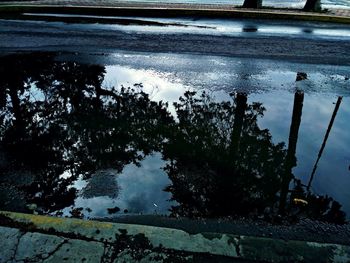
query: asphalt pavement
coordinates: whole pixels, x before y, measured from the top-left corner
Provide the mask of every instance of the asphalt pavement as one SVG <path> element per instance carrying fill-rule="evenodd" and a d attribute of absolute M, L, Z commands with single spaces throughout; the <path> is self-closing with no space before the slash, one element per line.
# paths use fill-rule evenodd
<path fill-rule="evenodd" d="M 1 52 L 26 51 L 63 51 L 93 53 L 99 52 L 114 53 L 119 50 L 138 52 L 169 53 L 179 53 L 209 55 L 232 57 L 242 57 L 272 59 L 319 64 L 350 65 L 350 31 L 347 27 L 340 25 L 331 25 L 319 23 L 301 22 L 286 23 L 285 21 L 216 19 L 212 20 L 176 19 L 156 19 L 130 18 L 129 22 L 125 17 L 122 24 L 117 18 L 111 22 L 83 24 L 58 22 L 33 21 L 33 15 L 27 14 L 28 20 L 0 20 L 0 48 Z"/>

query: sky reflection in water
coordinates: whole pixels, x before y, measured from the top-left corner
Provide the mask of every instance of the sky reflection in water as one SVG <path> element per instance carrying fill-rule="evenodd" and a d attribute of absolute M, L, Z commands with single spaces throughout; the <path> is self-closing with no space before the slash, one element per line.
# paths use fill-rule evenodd
<path fill-rule="evenodd" d="M 171 183 L 166 174 L 162 169 L 165 165 L 165 162 L 161 160 L 161 156 L 158 152 L 147 157 L 141 161 L 140 168 L 133 164 L 126 165 L 121 174 L 112 170 L 110 173 L 114 174 L 114 179 L 118 185 L 118 195 L 114 198 L 103 195 L 94 197 L 87 198 L 82 195 L 75 200 L 75 207 L 92 208 L 91 212 L 85 210 L 84 213 L 87 217 L 98 217 L 111 216 L 106 209 L 116 207 L 120 208 L 120 214 L 152 214 L 156 213 L 163 214 L 167 214 L 170 206 L 175 204 L 175 202 L 170 201 L 171 195 L 168 193 L 163 191 L 164 188 Z M 84 189 L 88 185 L 86 181 L 80 179 L 73 185 L 78 189 Z M 69 215 L 70 207 L 63 210 L 64 214 Z M 123 210 L 128 209 L 127 213 Z"/>

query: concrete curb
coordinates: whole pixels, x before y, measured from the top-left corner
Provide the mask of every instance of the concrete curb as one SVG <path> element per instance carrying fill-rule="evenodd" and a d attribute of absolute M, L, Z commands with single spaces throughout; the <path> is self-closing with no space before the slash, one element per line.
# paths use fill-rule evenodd
<path fill-rule="evenodd" d="M 79 240 L 103 243 L 112 246 L 117 243 L 123 233 L 132 236 L 136 236 L 140 234 L 146 238 L 154 248 L 160 247 L 168 250 L 190 253 L 200 253 L 256 261 L 279 262 L 350 262 L 350 246 L 312 242 L 274 239 L 239 235 L 211 233 L 190 234 L 182 230 L 158 227 L 138 225 L 113 223 L 62 218 L 7 212 L 0 212 L 0 224 L 7 228 L 14 228 L 19 229 L 23 232 L 31 232 L 60 237 L 67 237 L 73 240 Z"/>
<path fill-rule="evenodd" d="M 130 6 L 109 7 L 105 6 L 72 6 L 38 5 L 0 5 L 0 17 L 5 17 L 9 15 L 19 15 L 26 12 L 41 13 L 75 14 L 86 15 L 113 16 L 125 16 L 148 17 L 183 17 L 185 16 L 209 18 L 244 18 L 267 19 L 295 20 L 304 21 L 326 22 L 350 24 L 350 17 L 323 14 L 300 12 L 286 12 L 262 9 L 257 11 L 253 10 L 212 8 L 195 8 L 163 7 L 141 6 L 138 7 Z"/>

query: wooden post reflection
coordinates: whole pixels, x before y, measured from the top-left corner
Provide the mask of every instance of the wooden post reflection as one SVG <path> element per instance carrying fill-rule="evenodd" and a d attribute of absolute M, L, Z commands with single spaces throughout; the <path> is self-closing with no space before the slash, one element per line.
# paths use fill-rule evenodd
<path fill-rule="evenodd" d="M 311 185 L 314 178 L 315 173 L 317 168 L 318 163 L 321 157 L 327 141 L 332 127 L 336 116 L 342 100 L 342 98 L 343 97 L 339 96 L 334 110 L 329 124 L 323 141 L 322 145 L 318 154 L 318 156 L 313 168 L 313 170 L 311 174 L 307 188 L 308 193 L 310 190 Z"/>
<path fill-rule="evenodd" d="M 235 162 L 239 149 L 240 139 L 242 131 L 244 121 L 245 113 L 247 106 L 247 94 L 245 93 L 238 93 L 236 96 L 236 106 L 234 120 L 233 128 L 231 136 L 231 140 L 230 151 L 231 156 L 234 160 Z"/>
<path fill-rule="evenodd" d="M 288 191 L 289 189 L 289 184 L 292 178 L 292 169 L 296 164 L 296 151 L 298 136 L 299 129 L 301 121 L 302 112 L 304 97 L 304 91 L 296 91 L 295 93 L 294 100 L 292 120 L 290 128 L 288 148 L 285 164 L 285 171 L 284 176 L 282 179 L 282 185 L 280 199 L 279 212 L 284 215 Z"/>

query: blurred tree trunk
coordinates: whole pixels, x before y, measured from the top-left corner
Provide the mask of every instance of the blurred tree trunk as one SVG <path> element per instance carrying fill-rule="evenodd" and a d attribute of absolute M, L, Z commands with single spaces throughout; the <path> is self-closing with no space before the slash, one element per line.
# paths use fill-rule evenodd
<path fill-rule="evenodd" d="M 262 6 L 262 0 L 245 0 L 243 4 L 243 8 L 261 8 Z"/>
<path fill-rule="evenodd" d="M 234 161 L 236 161 L 239 150 L 239 148 L 240 140 L 244 122 L 245 114 L 245 112 L 247 108 L 247 94 L 245 93 L 238 93 L 236 97 L 236 106 L 234 120 L 233 128 L 231 136 L 230 154 Z"/>
<path fill-rule="evenodd" d="M 305 11 L 311 11 L 320 12 L 321 10 L 321 1 L 319 0 L 307 0 L 305 5 L 303 9 Z"/>
<path fill-rule="evenodd" d="M 304 92 L 300 91 L 296 91 L 294 98 L 294 102 L 292 120 L 290 128 L 288 148 L 287 153 L 285 165 L 285 173 L 282 179 L 282 187 L 281 191 L 280 200 L 279 212 L 284 215 L 288 191 L 290 182 L 293 177 L 292 170 L 296 165 L 297 160 L 296 159 L 296 150 L 298 138 L 299 129 L 301 121 L 303 104 L 304 98 Z"/>

